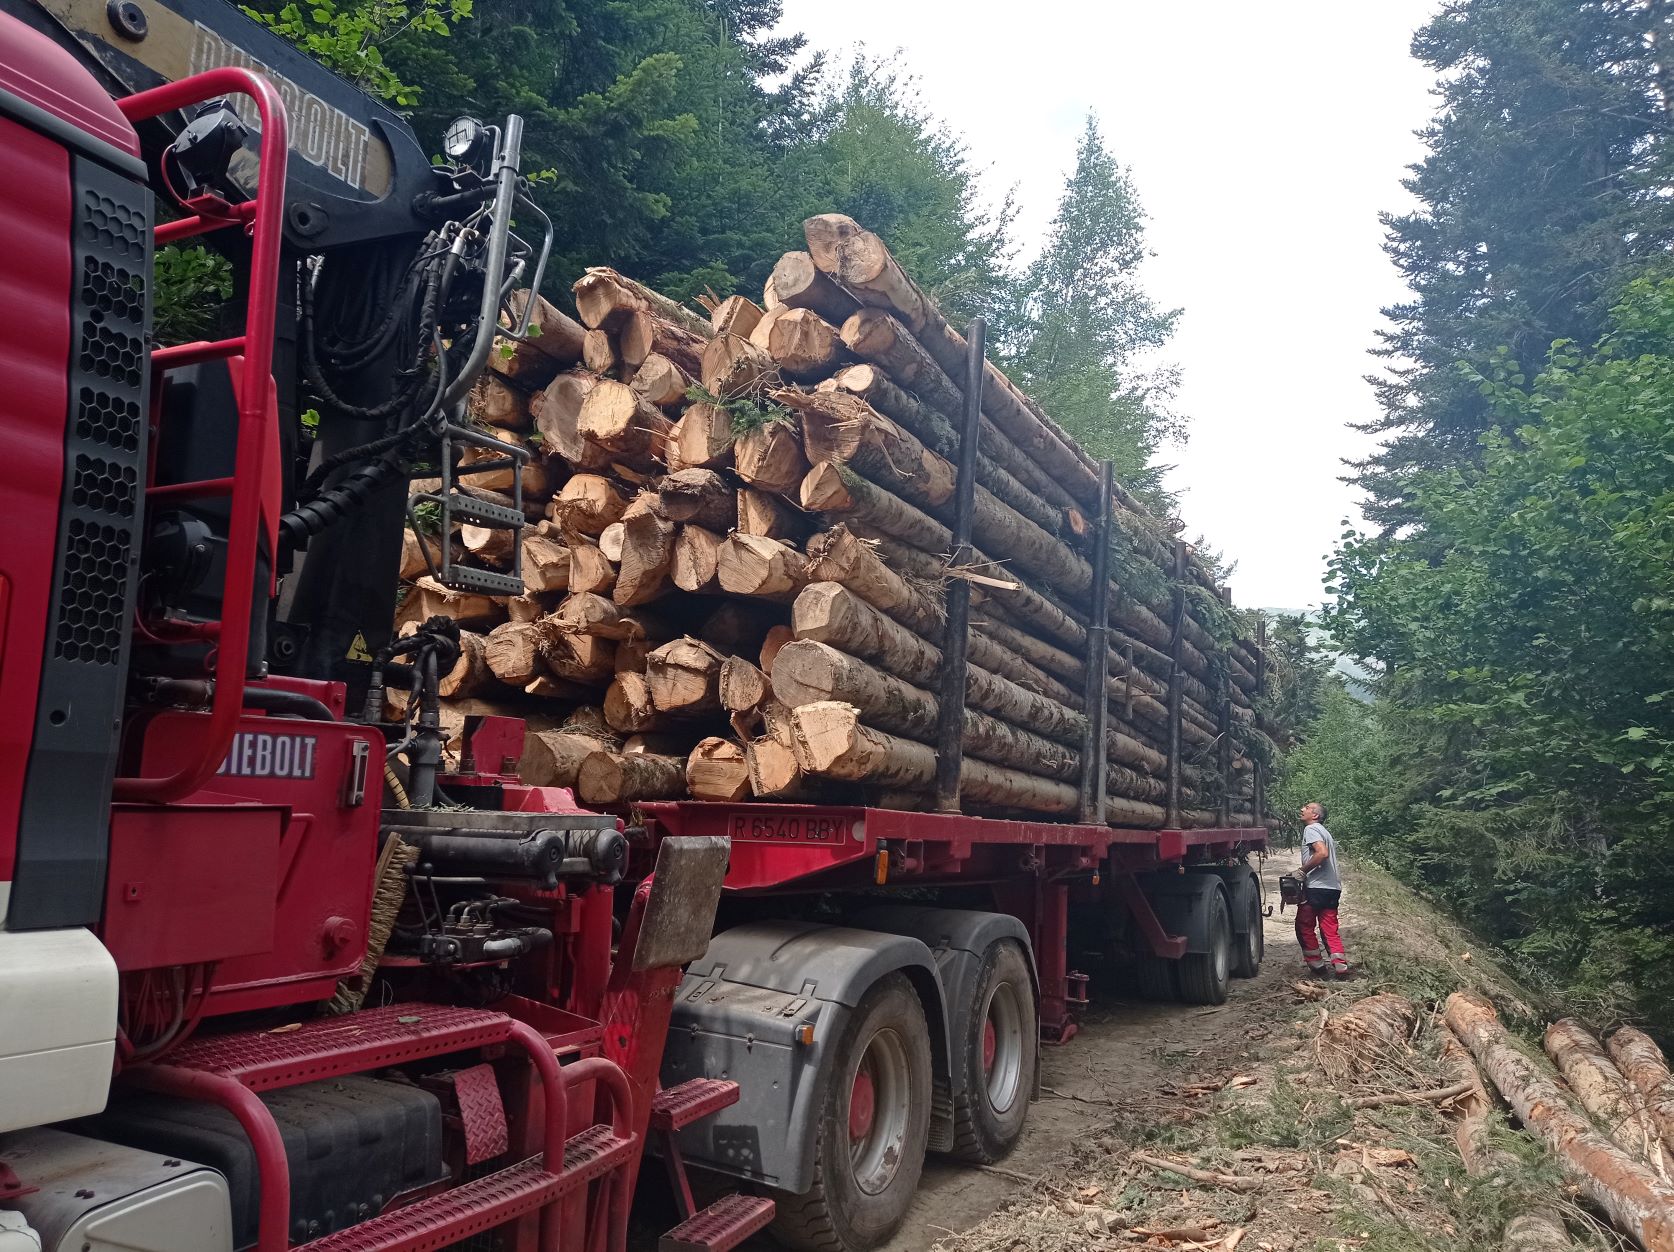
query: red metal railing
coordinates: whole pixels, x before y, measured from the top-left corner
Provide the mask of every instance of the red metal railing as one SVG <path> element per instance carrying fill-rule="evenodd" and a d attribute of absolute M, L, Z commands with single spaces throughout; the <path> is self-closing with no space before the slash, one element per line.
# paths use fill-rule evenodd
<path fill-rule="evenodd" d="M 117 101 L 127 120 L 137 122 L 230 94 L 244 94 L 254 102 L 261 121 L 259 184 L 252 202 L 226 205 L 156 227 L 154 236 L 159 245 L 227 228 L 248 229 L 253 241 L 244 335 L 228 339 L 159 349 L 151 355 L 157 372 L 211 359 L 242 358 L 237 397 L 238 433 L 233 478 L 149 488 L 150 499 L 230 496 L 231 504 L 220 622 L 169 624 L 157 633 L 171 641 L 215 640 L 215 689 L 209 714 L 198 732 L 199 744 L 187 763 L 169 775 L 117 778 L 114 795 L 122 801 L 169 802 L 195 792 L 217 771 L 230 746 L 242 707 L 253 607 L 264 486 L 269 471 L 271 367 L 277 310 L 287 154 L 287 118 L 281 98 L 264 78 L 245 69 L 226 67 L 208 71 Z"/>

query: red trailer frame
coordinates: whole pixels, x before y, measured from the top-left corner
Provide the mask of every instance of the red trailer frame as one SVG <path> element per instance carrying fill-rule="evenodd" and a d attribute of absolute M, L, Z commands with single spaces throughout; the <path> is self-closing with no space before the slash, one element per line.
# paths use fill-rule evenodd
<path fill-rule="evenodd" d="M 1266 828 L 1142 829 L 832 805 L 671 801 L 644 803 L 638 810 L 651 842 L 664 835 L 727 836 L 733 843 L 725 890 L 742 896 L 869 889 L 890 884 L 992 886 L 997 910 L 1018 917 L 1029 929 L 1039 978 L 1041 1038 L 1066 1043 L 1078 1030 L 1071 1011 L 1086 1003 L 1086 975 L 1069 969 L 1068 926 L 1072 887 L 1126 908 L 1155 956 L 1176 960 L 1185 952 L 1186 938 L 1168 934 L 1135 877 L 1139 873 L 1197 864 L 1225 863 L 1267 847 Z"/>

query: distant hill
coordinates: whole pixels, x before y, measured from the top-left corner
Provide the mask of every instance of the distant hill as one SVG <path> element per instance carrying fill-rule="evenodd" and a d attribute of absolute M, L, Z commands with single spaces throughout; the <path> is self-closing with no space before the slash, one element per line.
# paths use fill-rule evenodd
<path fill-rule="evenodd" d="M 1347 692 L 1362 703 L 1370 703 L 1375 699 L 1372 687 L 1373 674 L 1357 662 L 1335 650 L 1331 636 L 1318 623 L 1320 616 L 1318 609 L 1273 607 L 1266 607 L 1258 611 L 1271 616 L 1299 616 L 1310 624 L 1309 642 L 1333 658 L 1333 669 L 1341 677 Z"/>

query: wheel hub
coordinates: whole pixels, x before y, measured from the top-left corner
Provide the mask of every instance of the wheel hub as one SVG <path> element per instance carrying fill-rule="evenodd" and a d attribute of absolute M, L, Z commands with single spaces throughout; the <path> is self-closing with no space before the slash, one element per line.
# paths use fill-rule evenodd
<path fill-rule="evenodd" d="M 856 1072 L 850 1095 L 848 1124 L 851 1141 L 863 1141 L 870 1132 L 875 1119 L 876 1098 L 874 1082 L 866 1069 L 862 1068 Z"/>
<path fill-rule="evenodd" d="M 850 1167 L 857 1187 L 866 1194 L 877 1195 L 887 1190 L 900 1168 L 914 1101 L 915 1097 L 906 1047 L 893 1028 L 883 1028 L 868 1041 L 859 1058 L 850 1085 L 848 1119 Z"/>
<path fill-rule="evenodd" d="M 982 1061 L 985 1074 L 990 1073 L 993 1068 L 998 1048 L 997 1033 L 991 1016 L 984 1022 L 982 1046 Z"/>

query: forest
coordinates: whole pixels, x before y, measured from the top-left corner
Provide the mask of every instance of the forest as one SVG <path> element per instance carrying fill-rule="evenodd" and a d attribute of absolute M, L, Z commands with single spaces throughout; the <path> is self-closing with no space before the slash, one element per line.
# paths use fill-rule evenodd
<path fill-rule="evenodd" d="M 1418 207 L 1384 218 L 1387 254 L 1409 287 L 1373 348 L 1380 451 L 1344 471 L 1364 493 L 1366 523 L 1345 528 L 1330 562 L 1324 622 L 1336 646 L 1374 669 L 1375 700 L 1362 705 L 1329 676 L 1294 620 L 1275 630 L 1284 714 L 1307 725 L 1286 761 L 1280 808 L 1323 797 L 1345 846 L 1380 861 L 1521 962 L 1522 972 L 1603 1021 L 1634 1018 L 1674 1032 L 1674 655 L 1668 647 L 1674 596 L 1674 279 L 1667 262 L 1674 210 L 1668 191 L 1674 75 L 1661 56 L 1674 19 L 1660 0 L 1451 0 L 1413 37 L 1412 54 L 1438 77 L 1437 105 L 1406 183 Z M 846 212 L 878 232 L 951 317 L 988 317 L 992 355 L 1090 449 L 1161 507 L 1159 458 L 1186 436 L 1167 345 L 1178 316 L 1144 292 L 1145 213 L 1118 149 L 1090 116 L 1043 248 L 1023 263 L 1013 200 L 975 167 L 960 138 L 919 99 L 908 66 L 886 58 L 831 63 L 782 30 L 777 0 L 503 0 L 319 0 L 246 10 L 412 117 L 427 138 L 459 112 L 526 114 L 539 197 L 560 227 L 549 297 L 559 302 L 583 266 L 608 264 L 678 298 L 751 289 L 810 213 Z"/>

